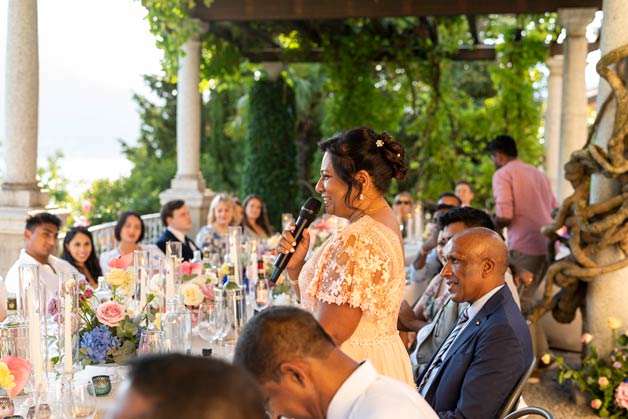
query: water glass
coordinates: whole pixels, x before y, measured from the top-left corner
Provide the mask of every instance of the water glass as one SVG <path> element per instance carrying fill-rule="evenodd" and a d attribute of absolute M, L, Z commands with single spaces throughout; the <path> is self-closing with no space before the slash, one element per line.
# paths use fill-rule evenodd
<path fill-rule="evenodd" d="M 227 318 L 228 318 L 227 310 L 222 306 L 210 303 L 208 303 L 199 305 L 198 314 L 198 332 L 200 337 L 210 343 L 213 350 L 213 344 L 217 339 L 221 338 L 228 326 Z"/>
<path fill-rule="evenodd" d="M 259 311 L 263 310 L 270 305 L 270 287 L 266 278 L 259 277 L 253 284 L 252 291 L 255 308 Z"/>
<path fill-rule="evenodd" d="M 139 345 L 137 351 L 138 355 L 146 354 L 164 352 L 164 336 L 162 330 L 143 330 L 140 336 Z"/>
<path fill-rule="evenodd" d="M 93 418 L 96 412 L 96 393 L 93 384 L 91 380 L 75 380 L 69 382 L 69 388 L 64 389 L 63 410 L 65 417 L 70 418 L 81 418 L 88 419 Z"/>
<path fill-rule="evenodd" d="M 166 256 L 177 256 L 179 261 L 180 260 L 182 259 L 182 243 L 178 241 L 167 241 L 166 244 L 165 248 L 166 252 Z"/>
<path fill-rule="evenodd" d="M 282 230 L 286 230 L 294 223 L 294 219 L 292 214 L 290 213 L 282 213 L 281 220 L 282 218 Z"/>

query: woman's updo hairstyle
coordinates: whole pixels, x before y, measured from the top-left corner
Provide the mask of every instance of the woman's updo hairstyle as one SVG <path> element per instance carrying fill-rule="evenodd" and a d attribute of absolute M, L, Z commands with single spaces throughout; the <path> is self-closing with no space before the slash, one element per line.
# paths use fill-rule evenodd
<path fill-rule="evenodd" d="M 348 190 L 344 200 L 348 206 L 352 207 L 350 199 L 354 187 L 358 195 L 363 192 L 362 184 L 355 179 L 355 175 L 361 170 L 365 170 L 370 176 L 376 189 L 383 194 L 387 192 L 393 177 L 401 181 L 406 175 L 408 168 L 404 160 L 404 149 L 402 145 L 392 140 L 386 132 L 378 135 L 371 128 L 362 126 L 342 132 L 317 144 L 323 152 L 329 152 L 331 156 L 331 162 L 335 172 L 348 186 Z"/>

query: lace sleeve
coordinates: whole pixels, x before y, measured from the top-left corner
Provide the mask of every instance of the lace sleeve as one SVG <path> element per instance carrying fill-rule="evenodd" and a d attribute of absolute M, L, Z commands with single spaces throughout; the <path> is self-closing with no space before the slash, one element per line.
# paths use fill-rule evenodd
<path fill-rule="evenodd" d="M 310 284 L 307 291 L 311 296 L 322 302 L 337 304 L 348 304 L 353 307 L 358 307 L 366 314 L 378 319 L 383 318 L 391 308 L 390 297 L 395 292 L 392 277 L 390 257 L 381 246 L 367 234 L 358 234 L 353 233 L 336 237 L 332 243 L 326 248 L 319 261 L 314 279 Z"/>

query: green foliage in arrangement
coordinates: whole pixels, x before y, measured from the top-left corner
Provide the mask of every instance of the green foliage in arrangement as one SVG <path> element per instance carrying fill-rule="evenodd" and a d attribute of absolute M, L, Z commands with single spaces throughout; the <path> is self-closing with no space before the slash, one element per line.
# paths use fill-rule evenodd
<path fill-rule="evenodd" d="M 296 201 L 297 193 L 297 175 L 294 157 L 296 153 L 295 138 L 296 132 L 295 128 L 296 118 L 294 93 L 292 88 L 286 83 L 282 76 L 275 81 L 262 78 L 252 86 L 249 96 L 248 128 L 245 143 L 245 159 L 240 190 L 242 196 L 251 193 L 259 194 L 265 201 L 271 223 L 276 229 L 280 228 L 281 213 L 289 211 L 296 212 L 300 203 Z"/>

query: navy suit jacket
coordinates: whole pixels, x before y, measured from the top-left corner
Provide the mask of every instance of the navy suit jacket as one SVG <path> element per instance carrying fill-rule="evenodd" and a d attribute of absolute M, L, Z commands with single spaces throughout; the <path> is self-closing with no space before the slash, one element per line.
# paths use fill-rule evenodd
<path fill-rule="evenodd" d="M 165 255 L 166 253 L 166 242 L 170 241 L 174 241 L 181 242 L 174 234 L 167 229 L 165 229 L 161 236 L 157 239 L 156 244 Z M 191 239 L 185 236 L 187 243 L 182 243 L 182 257 L 184 261 L 192 260 L 194 256 L 193 251 L 189 243 L 192 243 L 198 250 L 198 247 Z"/>
<path fill-rule="evenodd" d="M 533 358 L 531 338 L 526 322 L 514 301 L 508 288 L 505 284 L 500 290 L 491 297 L 455 340 L 425 396 L 426 400 L 441 418 L 489 419 L 497 418 L 506 401 L 523 375 L 529 367 Z M 419 384 L 425 371 L 417 380 Z"/>

